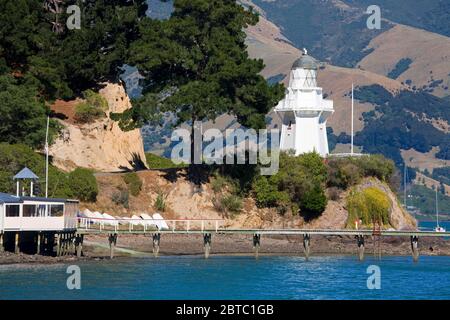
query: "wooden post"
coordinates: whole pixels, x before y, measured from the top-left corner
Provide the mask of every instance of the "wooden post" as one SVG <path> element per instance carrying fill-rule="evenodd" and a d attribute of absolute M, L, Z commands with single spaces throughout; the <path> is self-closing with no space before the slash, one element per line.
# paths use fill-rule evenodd
<path fill-rule="evenodd" d="M 114 257 L 114 249 L 116 245 L 117 241 L 117 234 L 109 234 L 109 238 L 110 252 L 110 259 L 113 259 Z"/>
<path fill-rule="evenodd" d="M 76 254 L 76 242 L 75 244 L 76 239 L 76 235 L 73 231 L 71 234 L 70 244 L 71 246 L 70 251 L 71 249 L 71 254 Z"/>
<path fill-rule="evenodd" d="M 210 254 L 211 246 L 212 235 L 210 233 L 206 233 L 203 235 L 204 241 L 204 249 L 205 259 L 208 259 Z"/>
<path fill-rule="evenodd" d="M 58 233 L 56 235 L 56 255 L 58 258 L 61 254 L 61 235 L 62 234 Z"/>
<path fill-rule="evenodd" d="M 309 259 L 310 251 L 310 235 L 308 234 L 304 234 L 303 237 L 303 244 L 305 256 L 306 261 L 310 260 Z"/>
<path fill-rule="evenodd" d="M 253 237 L 253 247 L 255 255 L 255 257 L 257 260 L 259 256 L 260 242 L 261 235 L 259 234 L 254 234 Z"/>
<path fill-rule="evenodd" d="M 66 233 L 64 233 L 66 232 L 62 233 L 61 250 L 61 256 L 65 256 L 66 254 Z"/>
<path fill-rule="evenodd" d="M 20 252 L 20 243 L 19 232 L 16 232 L 15 237 L 15 254 L 19 254 Z"/>
<path fill-rule="evenodd" d="M 0 253 L 3 252 L 4 252 L 4 234 L 2 233 L 0 233 Z"/>
<path fill-rule="evenodd" d="M 41 254 L 41 234 L 39 231 L 37 234 L 37 241 L 36 254 L 39 255 Z"/>
<path fill-rule="evenodd" d="M 364 235 L 358 235 L 354 237 L 357 239 L 358 253 L 359 261 L 363 261 L 364 259 L 365 242 Z"/>
<path fill-rule="evenodd" d="M 154 257 L 158 257 L 160 248 L 160 233 L 156 233 L 152 235 L 153 241 L 153 253 Z"/>
<path fill-rule="evenodd" d="M 82 255 L 82 249 L 84 237 L 84 235 L 77 234 L 75 240 L 76 254 L 79 259 Z"/>
<path fill-rule="evenodd" d="M 411 247 L 413 259 L 414 262 L 417 262 L 419 258 L 418 241 L 418 236 L 412 236 L 410 237 L 411 241 Z"/>

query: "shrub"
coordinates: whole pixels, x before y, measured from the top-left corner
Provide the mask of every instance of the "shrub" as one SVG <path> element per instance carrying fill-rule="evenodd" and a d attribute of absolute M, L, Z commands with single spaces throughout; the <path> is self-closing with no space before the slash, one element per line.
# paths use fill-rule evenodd
<path fill-rule="evenodd" d="M 270 177 L 260 176 L 254 179 L 252 186 L 252 190 L 255 197 L 256 203 L 259 207 L 276 207 L 279 213 L 284 213 L 290 208 L 293 214 L 296 214 L 300 208 L 305 213 L 305 217 L 310 218 L 319 215 L 324 209 L 327 203 L 327 199 L 324 192 L 324 186 L 327 175 L 327 169 L 323 162 L 322 158 L 316 153 L 310 153 L 295 157 L 286 153 L 280 153 L 280 167 L 278 173 Z"/>
<path fill-rule="evenodd" d="M 372 176 L 377 178 L 383 181 L 388 181 L 390 177 L 394 174 L 395 169 L 395 165 L 393 161 L 388 159 L 381 155 L 371 155 L 369 156 L 365 156 L 358 159 L 358 165 L 362 168 L 364 176 Z"/>
<path fill-rule="evenodd" d="M 362 171 L 356 164 L 351 162 L 353 160 L 341 159 L 337 159 L 329 162 L 328 169 L 328 178 L 327 182 L 328 186 L 333 187 L 337 187 L 342 189 L 346 189 L 350 186 L 357 184 L 361 179 L 362 175 Z"/>
<path fill-rule="evenodd" d="M 362 177 L 376 177 L 383 181 L 389 181 L 395 173 L 395 166 L 393 161 L 387 159 L 380 155 L 371 155 L 369 156 L 365 156 L 358 158 L 351 158 L 331 159 L 328 163 L 328 172 L 327 185 L 330 187 L 337 187 L 342 189 L 346 189 L 349 187 L 359 183 Z"/>
<path fill-rule="evenodd" d="M 165 169 L 184 168 L 189 166 L 185 164 L 174 164 L 170 159 L 163 157 L 150 153 L 146 153 L 146 158 L 147 164 L 150 169 Z"/>
<path fill-rule="evenodd" d="M 75 116 L 75 120 L 80 123 L 89 123 L 93 122 L 98 119 L 102 118 L 106 116 L 105 112 L 108 108 L 108 104 L 105 98 L 98 93 L 96 93 L 91 90 L 88 90 L 83 93 L 85 100 L 76 106 Z"/>
<path fill-rule="evenodd" d="M 309 190 L 305 192 L 300 202 L 300 208 L 304 217 L 307 221 L 313 219 L 317 217 L 325 210 L 327 203 L 327 198 L 325 194 L 324 189 L 319 185 L 315 185 Z"/>
<path fill-rule="evenodd" d="M 128 190 L 121 190 L 114 192 L 111 199 L 117 205 L 122 205 L 123 207 L 128 209 L 129 207 L 129 194 Z"/>
<path fill-rule="evenodd" d="M 211 184 L 212 189 L 214 192 L 215 193 L 219 193 L 224 190 L 227 186 L 227 180 L 223 176 L 217 175 L 212 179 Z"/>
<path fill-rule="evenodd" d="M 165 199 L 166 198 L 162 192 L 158 192 L 157 198 L 156 198 L 154 206 L 156 209 L 162 212 L 164 212 L 166 208 L 166 204 Z"/>
<path fill-rule="evenodd" d="M 98 187 L 96 179 L 93 174 L 91 170 L 86 169 L 82 168 L 77 168 L 69 174 L 69 178 L 71 186 L 72 192 L 73 197 L 82 201 L 89 202 L 95 202 L 98 194 Z"/>
<path fill-rule="evenodd" d="M 143 183 L 139 176 L 134 172 L 130 173 L 128 173 L 123 176 L 123 179 L 125 183 L 126 183 L 131 194 L 133 196 L 137 197 L 140 193 L 141 192 Z"/>
<path fill-rule="evenodd" d="M 242 207 L 242 199 L 239 197 L 235 195 L 224 195 L 220 200 L 221 205 L 225 212 L 230 212 L 237 213 L 241 211 Z"/>
<path fill-rule="evenodd" d="M 389 198 L 380 190 L 377 188 L 371 187 L 361 191 L 352 191 L 347 198 L 347 206 L 348 214 L 347 227 L 354 227 L 354 220 L 361 219 L 363 224 L 368 225 L 376 222 L 380 222 L 383 224 L 389 224 L 389 213 L 391 206 Z"/>
<path fill-rule="evenodd" d="M 258 207 L 273 207 L 277 205 L 279 201 L 279 193 L 278 189 L 276 185 L 270 183 L 266 176 L 259 176 L 254 182 L 252 187 L 255 197 L 256 203 Z"/>
<path fill-rule="evenodd" d="M 336 201 L 340 199 L 340 190 L 336 187 L 332 187 L 328 189 L 328 198 L 331 200 Z"/>

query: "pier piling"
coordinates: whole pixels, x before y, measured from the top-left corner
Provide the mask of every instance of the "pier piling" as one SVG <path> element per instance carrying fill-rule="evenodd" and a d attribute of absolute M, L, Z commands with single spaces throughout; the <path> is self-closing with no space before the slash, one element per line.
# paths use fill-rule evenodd
<path fill-rule="evenodd" d="M 156 233 L 152 235 L 153 241 L 153 254 L 155 258 L 158 257 L 160 248 L 160 238 L 161 234 L 160 233 Z"/>
<path fill-rule="evenodd" d="M 114 257 L 114 249 L 117 243 L 117 234 L 109 234 L 108 241 L 109 239 L 110 251 L 110 259 L 113 259 Z"/>
<path fill-rule="evenodd" d="M 39 255 L 41 254 L 41 234 L 39 231 L 37 234 L 37 239 L 36 244 L 37 242 L 36 249 L 36 254 Z"/>
<path fill-rule="evenodd" d="M 418 241 L 418 236 L 412 236 L 410 237 L 411 241 L 411 246 L 413 261 L 416 262 L 417 262 L 419 258 Z"/>
<path fill-rule="evenodd" d="M 209 257 L 210 252 L 211 248 L 211 243 L 212 237 L 211 233 L 206 233 L 203 235 L 204 241 L 204 249 L 205 259 L 208 259 Z"/>
<path fill-rule="evenodd" d="M 357 239 L 358 251 L 359 262 L 364 260 L 365 242 L 364 235 L 358 235 L 354 237 Z"/>
<path fill-rule="evenodd" d="M 14 250 L 15 254 L 19 254 L 20 252 L 20 239 L 19 232 L 16 232 L 15 235 L 15 245 Z"/>
<path fill-rule="evenodd" d="M 58 233 L 56 235 L 56 255 L 58 258 L 61 254 L 61 235 L 62 234 Z"/>
<path fill-rule="evenodd" d="M 82 255 L 82 249 L 84 237 L 84 235 L 77 234 L 75 237 L 75 247 L 76 255 L 79 259 Z"/>
<path fill-rule="evenodd" d="M 255 253 L 255 257 L 257 260 L 259 256 L 260 242 L 261 235 L 259 234 L 254 234 L 253 237 L 253 248 Z"/>
<path fill-rule="evenodd" d="M 310 250 L 310 235 L 308 234 L 304 234 L 303 237 L 303 242 L 304 252 L 306 260 L 307 261 L 309 260 Z"/>
<path fill-rule="evenodd" d="M 59 255 L 64 256 L 66 255 L 66 242 L 67 244 L 66 240 L 67 236 L 65 232 L 63 234 L 62 232 L 61 248 L 61 254 Z"/>
<path fill-rule="evenodd" d="M 3 252 L 4 252 L 4 234 L 2 233 L 0 233 L 0 253 Z"/>

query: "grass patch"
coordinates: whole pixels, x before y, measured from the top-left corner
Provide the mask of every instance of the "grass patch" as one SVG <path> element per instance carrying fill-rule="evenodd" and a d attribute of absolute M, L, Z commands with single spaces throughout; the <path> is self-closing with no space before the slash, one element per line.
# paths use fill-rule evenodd
<path fill-rule="evenodd" d="M 148 166 L 151 169 L 168 169 L 181 168 L 185 168 L 189 166 L 186 164 L 177 164 L 173 163 L 170 159 L 150 153 L 146 153 L 146 158 Z"/>

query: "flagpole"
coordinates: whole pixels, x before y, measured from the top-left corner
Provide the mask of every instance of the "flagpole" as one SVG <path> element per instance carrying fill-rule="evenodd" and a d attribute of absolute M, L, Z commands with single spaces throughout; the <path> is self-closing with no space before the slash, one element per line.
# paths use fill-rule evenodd
<path fill-rule="evenodd" d="M 45 193 L 45 197 L 48 198 L 48 180 L 49 154 L 49 146 L 48 142 L 49 128 L 49 115 L 47 118 L 46 137 L 45 145 L 46 159 L 45 177 L 46 181 Z"/>
<path fill-rule="evenodd" d="M 352 93 L 351 110 L 351 155 L 353 155 L 354 151 L 354 85 L 352 82 Z"/>

